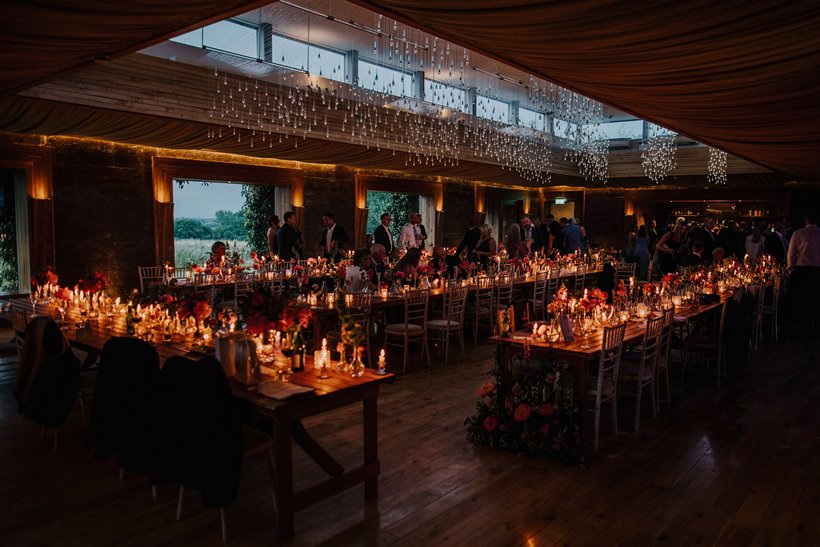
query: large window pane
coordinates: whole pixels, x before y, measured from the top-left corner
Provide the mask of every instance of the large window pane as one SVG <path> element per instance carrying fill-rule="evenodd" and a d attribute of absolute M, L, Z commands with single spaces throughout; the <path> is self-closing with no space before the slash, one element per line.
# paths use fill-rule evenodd
<path fill-rule="evenodd" d="M 519 108 L 518 117 L 518 125 L 539 131 L 547 131 L 546 124 L 546 114 L 525 108 Z"/>
<path fill-rule="evenodd" d="M 218 22 L 203 28 L 203 40 L 204 46 L 213 48 L 253 58 L 258 58 L 259 54 L 257 29 L 254 27 L 228 20 Z"/>
<path fill-rule="evenodd" d="M 509 103 L 479 95 L 476 100 L 476 116 L 507 124 L 509 120 Z"/>
<path fill-rule="evenodd" d="M 344 55 L 334 51 L 283 36 L 274 34 L 271 38 L 272 46 L 272 61 L 285 66 L 300 70 L 308 71 L 312 75 L 319 76 L 337 81 L 345 81 L 344 66 Z"/>
<path fill-rule="evenodd" d="M 642 139 L 643 135 L 643 120 L 629 120 L 627 121 L 619 121 L 600 124 L 600 130 L 604 138 L 609 139 Z"/>
<path fill-rule="evenodd" d="M 432 80 L 425 80 L 424 85 L 424 100 L 431 103 L 436 104 L 464 112 L 468 112 L 466 97 L 466 92 L 455 87 Z"/>
<path fill-rule="evenodd" d="M 414 78 L 412 74 L 390 68 L 366 61 L 359 60 L 358 65 L 358 71 L 359 85 L 364 88 L 396 96 L 414 97 Z"/>

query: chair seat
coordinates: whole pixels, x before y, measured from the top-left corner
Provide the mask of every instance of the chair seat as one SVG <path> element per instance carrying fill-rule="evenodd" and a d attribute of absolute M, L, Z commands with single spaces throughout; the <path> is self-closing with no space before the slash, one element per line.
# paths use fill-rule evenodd
<path fill-rule="evenodd" d="M 427 322 L 428 329 L 439 330 L 456 329 L 460 327 L 460 323 L 453 320 L 440 319 L 438 320 L 431 320 Z"/>
<path fill-rule="evenodd" d="M 633 379 L 637 379 L 640 373 L 640 362 L 626 361 L 622 359 L 619 373 L 622 378 Z M 654 372 L 652 368 L 646 365 L 643 370 L 643 375 L 641 380 L 645 381 L 653 378 Z"/>
<path fill-rule="evenodd" d="M 271 436 L 253 427 L 247 426 L 243 426 L 243 453 L 250 455 L 256 454 L 265 451 L 273 446 L 273 440 Z"/>
<path fill-rule="evenodd" d="M 406 324 L 402 323 L 400 324 L 395 324 L 387 325 L 384 330 L 385 334 L 395 335 L 399 335 L 403 336 L 405 334 L 405 330 L 410 334 L 421 334 L 424 332 L 424 328 L 420 325 L 412 324 Z"/>
<path fill-rule="evenodd" d="M 616 388 L 614 382 L 609 378 L 604 378 L 602 383 L 601 396 L 602 399 L 607 399 L 615 393 Z M 591 398 L 595 398 L 597 394 L 597 385 L 598 379 L 594 376 L 590 376 L 587 381 L 587 386 L 593 386 L 587 389 L 587 396 Z"/>

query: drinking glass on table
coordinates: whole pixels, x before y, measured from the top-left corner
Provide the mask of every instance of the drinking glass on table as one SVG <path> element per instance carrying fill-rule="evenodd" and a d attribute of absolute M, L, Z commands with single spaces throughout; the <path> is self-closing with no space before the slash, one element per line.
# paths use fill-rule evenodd
<path fill-rule="evenodd" d="M 61 300 L 57 307 L 58 312 L 60 313 L 61 319 L 61 323 L 60 328 L 63 330 L 67 330 L 68 327 L 66 323 L 66 304 Z"/>

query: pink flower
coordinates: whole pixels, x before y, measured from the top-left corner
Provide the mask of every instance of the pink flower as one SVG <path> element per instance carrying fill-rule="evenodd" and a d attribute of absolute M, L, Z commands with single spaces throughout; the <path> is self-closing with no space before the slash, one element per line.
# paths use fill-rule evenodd
<path fill-rule="evenodd" d="M 521 403 L 516 407 L 514 415 L 514 419 L 518 422 L 525 422 L 531 417 L 532 413 L 532 409 L 529 404 Z"/>
<path fill-rule="evenodd" d="M 492 432 L 496 430 L 498 426 L 498 421 L 495 417 L 491 416 L 487 416 L 484 421 L 483 424 L 484 429 L 488 432 Z"/>

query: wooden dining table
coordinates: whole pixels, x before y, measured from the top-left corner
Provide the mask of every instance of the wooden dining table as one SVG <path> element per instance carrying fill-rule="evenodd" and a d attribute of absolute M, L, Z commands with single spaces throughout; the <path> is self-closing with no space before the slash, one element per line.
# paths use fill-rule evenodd
<path fill-rule="evenodd" d="M 529 328 L 513 332 L 508 338 L 496 335 L 488 339 L 501 347 L 502 356 L 508 357 L 521 352 L 527 344 L 536 356 L 543 356 L 555 361 L 567 363 L 573 375 L 575 387 L 575 400 L 579 401 L 582 411 L 585 407 L 587 378 L 595 361 L 600 358 L 603 340 L 603 328 L 599 327 L 593 332 L 584 336 L 578 336 L 572 341 L 561 340 L 554 342 L 532 340 L 532 332 Z M 719 300 L 708 303 L 688 303 L 675 308 L 673 324 L 684 327 L 708 314 L 717 311 L 732 295 L 732 291 L 721 293 Z M 627 323 L 623 342 L 624 346 L 634 346 L 641 342 L 645 333 L 647 321 L 631 318 Z M 660 316 L 660 311 L 654 313 Z"/>
<path fill-rule="evenodd" d="M 312 356 L 307 356 L 304 371 L 291 374 L 287 380 L 290 384 L 307 387 L 312 391 L 279 400 L 257 393 L 256 387 L 243 384 L 233 378 L 228 378 L 234 396 L 246 402 L 255 413 L 271 418 L 273 425 L 275 476 L 275 495 L 277 503 L 278 535 L 283 539 L 293 536 L 295 513 L 359 484 L 364 484 L 365 501 L 373 501 L 377 498 L 380 469 L 378 446 L 377 404 L 380 384 L 394 381 L 394 374 L 379 375 L 375 370 L 366 369 L 361 377 L 353 378 L 348 374 L 332 372 L 324 380 L 314 373 Z M 362 403 L 363 443 L 363 464 L 352 469 L 345 469 L 309 434 L 302 423 L 304 419 L 358 403 Z M 64 334 L 73 347 L 97 355 L 112 336 L 126 336 L 125 320 L 121 314 L 109 319 L 104 315 L 88 320 L 89 327 L 75 328 L 71 325 L 80 318 L 78 313 L 68 312 Z M 297 444 L 318 464 L 328 477 L 300 491 L 294 490 L 292 443 Z M 192 350 L 190 340 L 176 338 L 169 342 L 152 341 L 162 363 L 170 357 L 179 356 L 194 359 L 213 354 L 213 346 Z M 8 319 L 14 311 L 32 314 L 32 305 L 28 298 L 5 299 L 0 315 Z M 54 306 L 36 304 L 36 315 L 58 319 L 59 314 Z M 272 380 L 264 375 L 262 381 Z"/>

